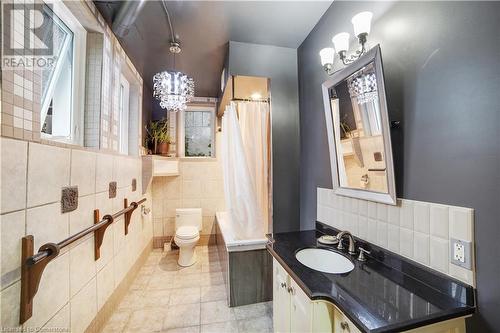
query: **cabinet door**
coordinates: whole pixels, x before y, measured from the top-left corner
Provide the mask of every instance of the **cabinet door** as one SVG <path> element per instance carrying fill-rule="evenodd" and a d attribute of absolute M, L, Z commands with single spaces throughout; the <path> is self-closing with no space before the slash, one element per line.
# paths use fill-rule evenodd
<path fill-rule="evenodd" d="M 341 312 L 337 309 L 335 309 L 334 316 L 334 333 L 361 333 L 357 327 Z"/>
<path fill-rule="evenodd" d="M 273 258 L 273 316 L 274 332 L 285 333 L 290 331 L 290 295 L 287 290 L 290 278 L 286 272 L 278 262 Z"/>
<path fill-rule="evenodd" d="M 291 278 L 290 281 L 291 306 L 290 331 L 292 332 L 301 333 L 312 332 L 312 305 L 311 301 L 298 285 Z"/>

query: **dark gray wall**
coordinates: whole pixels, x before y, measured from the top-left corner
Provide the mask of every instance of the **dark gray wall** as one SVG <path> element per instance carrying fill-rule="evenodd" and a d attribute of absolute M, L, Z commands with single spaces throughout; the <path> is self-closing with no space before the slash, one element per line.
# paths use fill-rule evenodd
<path fill-rule="evenodd" d="M 500 241 L 500 117 L 499 97 L 500 87 L 500 2 L 402 2 L 393 4 L 376 2 L 333 2 L 333 4 L 298 50 L 299 70 L 301 149 L 301 229 L 312 229 L 316 214 L 316 186 L 331 188 L 330 164 L 328 158 L 327 141 L 320 85 L 327 78 L 320 65 L 318 50 L 330 44 L 332 34 L 343 31 L 353 32 L 350 17 L 362 10 L 370 10 L 377 16 L 368 41 L 373 45 L 381 43 L 390 118 L 403 121 L 401 130 L 393 131 L 393 143 L 396 166 L 396 179 L 399 197 L 475 208 L 475 226 L 479 312 L 468 322 L 469 332 L 500 332 Z"/>
<path fill-rule="evenodd" d="M 299 221 L 299 152 L 300 148 L 299 131 L 298 84 L 297 61 L 297 53 L 296 49 L 272 46 L 234 42 L 229 43 L 229 72 L 233 75 L 263 76 L 271 79 L 272 146 L 273 168 L 273 231 L 278 232 L 294 230 L 298 230 L 300 226 Z"/>

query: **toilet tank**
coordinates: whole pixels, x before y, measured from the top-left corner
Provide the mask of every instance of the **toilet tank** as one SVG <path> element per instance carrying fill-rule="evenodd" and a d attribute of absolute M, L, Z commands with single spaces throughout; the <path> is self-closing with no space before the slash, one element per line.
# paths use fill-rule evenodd
<path fill-rule="evenodd" d="M 202 208 L 183 208 L 181 209 L 176 209 L 175 227 L 176 231 L 179 227 L 186 226 L 192 226 L 197 227 L 200 232 L 202 228 Z"/>

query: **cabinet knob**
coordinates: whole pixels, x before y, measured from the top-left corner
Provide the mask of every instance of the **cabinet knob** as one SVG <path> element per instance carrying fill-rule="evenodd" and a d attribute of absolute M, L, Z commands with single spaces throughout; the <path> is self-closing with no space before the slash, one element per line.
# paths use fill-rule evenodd
<path fill-rule="evenodd" d="M 282 288 L 286 288 L 287 286 L 285 282 L 281 282 L 280 285 Z"/>
<path fill-rule="evenodd" d="M 344 321 L 340 323 L 340 325 L 343 331 L 348 330 L 349 332 L 349 326 L 347 322 Z"/>
<path fill-rule="evenodd" d="M 287 290 L 289 293 L 294 294 L 294 288 L 292 287 L 288 287 Z"/>

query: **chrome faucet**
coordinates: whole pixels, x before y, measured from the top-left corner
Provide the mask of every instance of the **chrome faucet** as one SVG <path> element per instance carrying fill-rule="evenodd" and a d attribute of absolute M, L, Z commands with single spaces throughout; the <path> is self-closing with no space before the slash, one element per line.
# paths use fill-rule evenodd
<path fill-rule="evenodd" d="M 349 231 L 342 231 L 338 233 L 336 237 L 339 242 L 337 248 L 339 250 L 343 250 L 344 248 L 343 244 L 342 243 L 342 238 L 345 236 L 347 236 L 349 240 L 348 252 L 350 255 L 354 255 L 356 254 L 355 247 L 355 241 L 353 237 Z"/>

